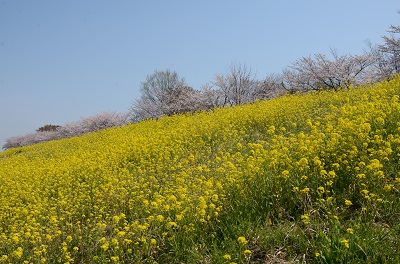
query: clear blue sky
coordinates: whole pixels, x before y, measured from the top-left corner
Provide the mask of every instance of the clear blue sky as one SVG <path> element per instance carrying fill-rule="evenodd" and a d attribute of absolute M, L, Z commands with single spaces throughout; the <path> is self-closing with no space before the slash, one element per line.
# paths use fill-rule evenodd
<path fill-rule="evenodd" d="M 0 0 L 0 148 L 8 137 L 29 133 L 46 124 L 60 125 L 105 111 L 127 112 L 134 99 L 140 97 L 139 87 L 142 81 L 156 70 L 174 70 L 196 89 L 213 80 L 215 74 L 224 73 L 231 62 L 244 63 L 257 72 L 259 79 L 270 73 L 279 72 L 298 58 L 316 53 L 328 53 L 331 47 L 342 53 L 359 54 L 366 48 L 365 40 L 369 39 L 374 43 L 382 43 L 381 39 L 391 24 L 400 26 L 400 2 L 396 0 L 339 0 L 243 1 L 191 0 L 145 1 L 88 1 Z"/>

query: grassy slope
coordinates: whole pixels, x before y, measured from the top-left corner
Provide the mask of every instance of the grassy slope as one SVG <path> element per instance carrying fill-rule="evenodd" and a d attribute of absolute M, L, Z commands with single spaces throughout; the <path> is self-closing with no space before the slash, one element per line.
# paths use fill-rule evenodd
<path fill-rule="evenodd" d="M 157 121 L 152 120 L 78 137 L 0 152 L 0 262 L 49 262 L 102 263 L 106 262 L 215 263 L 275 262 L 294 261 L 337 263 L 400 262 L 399 256 L 400 227 L 397 220 L 400 212 L 399 194 L 400 178 L 398 173 L 400 138 L 400 77 L 374 86 L 339 92 L 323 92 L 305 95 L 296 95 L 212 112 L 163 118 Z"/>

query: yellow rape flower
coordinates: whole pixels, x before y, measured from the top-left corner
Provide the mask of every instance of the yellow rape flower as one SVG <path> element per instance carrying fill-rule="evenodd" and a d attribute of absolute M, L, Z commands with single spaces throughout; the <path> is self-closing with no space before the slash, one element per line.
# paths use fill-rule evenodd
<path fill-rule="evenodd" d="M 109 243 L 107 242 L 106 242 L 99 247 L 105 251 L 107 251 L 109 247 Z"/>
<path fill-rule="evenodd" d="M 22 247 L 18 247 L 17 250 L 14 251 L 13 254 L 16 258 L 20 259 L 21 258 L 23 254 L 23 250 Z"/>
<path fill-rule="evenodd" d="M 305 193 L 305 194 L 309 193 L 310 189 L 307 187 L 303 189 L 299 192 Z"/>
<path fill-rule="evenodd" d="M 353 203 L 349 200 L 346 199 L 345 202 L 346 207 L 347 206 L 351 206 Z"/>
<path fill-rule="evenodd" d="M 238 237 L 237 241 L 238 241 L 241 246 L 242 244 L 242 246 L 247 244 L 247 241 L 245 237 L 241 236 L 239 237 Z"/>
<path fill-rule="evenodd" d="M 309 219 L 309 215 L 307 214 L 303 214 L 305 215 L 301 215 L 301 219 L 304 224 L 307 225 L 310 223 Z"/>
<path fill-rule="evenodd" d="M 231 255 L 229 254 L 225 254 L 223 257 L 224 259 L 228 261 L 231 260 Z"/>
<path fill-rule="evenodd" d="M 245 251 L 243 252 L 246 257 L 249 257 L 252 253 L 250 250 L 246 249 L 247 250 L 243 250 Z"/>
<path fill-rule="evenodd" d="M 167 226 L 170 228 L 172 228 L 172 229 L 177 227 L 177 223 L 175 222 L 169 221 L 171 222 L 168 222 Z"/>
<path fill-rule="evenodd" d="M 349 248 L 349 241 L 346 239 L 342 239 L 340 242 L 347 248 Z"/>
<path fill-rule="evenodd" d="M 388 184 L 384 186 L 383 190 L 386 191 L 391 191 L 393 189 L 394 185 L 392 184 Z"/>

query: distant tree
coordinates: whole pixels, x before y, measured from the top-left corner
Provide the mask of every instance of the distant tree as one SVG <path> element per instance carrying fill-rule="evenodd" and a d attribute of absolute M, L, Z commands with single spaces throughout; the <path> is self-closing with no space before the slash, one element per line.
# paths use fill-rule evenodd
<path fill-rule="evenodd" d="M 271 74 L 264 78 L 266 79 L 259 81 L 256 84 L 253 93 L 253 97 L 260 100 L 271 99 L 277 96 L 284 94 L 286 91 L 283 86 L 283 76 L 279 74 Z"/>
<path fill-rule="evenodd" d="M 283 83 L 285 88 L 290 91 L 294 91 L 298 90 L 303 91 L 314 90 L 318 90 L 322 89 L 327 90 L 331 89 L 336 90 L 341 87 L 344 88 L 348 88 L 353 85 L 357 85 L 374 81 L 375 79 L 375 75 L 371 69 L 377 59 L 374 55 L 370 53 L 361 55 L 339 55 L 336 51 L 331 50 L 332 59 L 329 59 L 326 55 L 320 54 L 315 54 L 314 57 L 304 57 L 294 62 L 288 69 L 284 70 L 283 76 L 284 81 Z"/>
<path fill-rule="evenodd" d="M 159 105 L 149 98 L 143 97 L 139 98 L 141 99 L 135 99 L 130 109 L 131 116 L 130 118 L 132 122 L 138 122 L 145 119 L 154 118 L 159 117 L 163 115 L 161 109 Z"/>
<path fill-rule="evenodd" d="M 171 91 L 165 95 L 166 99 L 165 103 L 161 107 L 163 115 L 169 115 L 190 112 L 198 108 L 198 91 L 189 86 L 181 86 Z"/>
<path fill-rule="evenodd" d="M 22 138 L 20 137 L 15 136 L 13 137 L 7 138 L 4 145 L 1 147 L 4 149 L 8 149 L 22 146 Z"/>
<path fill-rule="evenodd" d="M 146 77 L 146 81 L 142 83 L 140 91 L 141 91 L 142 97 L 148 99 L 161 107 L 169 104 L 174 94 L 178 93 L 177 90 L 187 86 L 184 78 L 179 77 L 175 71 L 166 70 L 164 71 L 158 71 Z"/>
<path fill-rule="evenodd" d="M 139 99 L 135 100 L 131 108 L 132 120 L 135 121 L 139 121 L 145 119 L 159 117 L 165 115 L 171 115 L 175 113 L 180 113 L 193 111 L 199 107 L 198 97 L 200 96 L 199 92 L 186 84 L 184 78 L 179 77 L 175 71 L 166 70 L 164 71 L 157 71 L 152 74 L 147 76 L 146 81 L 142 82 L 140 90 L 142 95 Z"/>
<path fill-rule="evenodd" d="M 253 101 L 253 91 L 256 85 L 255 76 L 252 70 L 245 65 L 239 63 L 237 64 L 231 64 L 226 75 L 216 75 L 214 79 L 214 85 L 219 88 L 222 93 L 222 105 L 237 105 Z"/>
<path fill-rule="evenodd" d="M 5 144 L 3 145 L 3 149 L 6 149 L 31 145 L 38 143 L 43 142 L 76 136 L 78 136 L 103 129 L 120 126 L 128 123 L 128 114 L 111 112 L 104 112 L 99 114 L 92 116 L 82 118 L 80 121 L 68 123 L 63 126 L 46 125 L 36 130 L 36 132 L 20 136 L 15 136 L 7 139 Z"/>
<path fill-rule="evenodd" d="M 125 113 L 121 113 L 106 111 L 108 112 L 103 112 L 95 115 L 83 118 L 78 122 L 79 126 L 83 128 L 84 131 L 92 132 L 108 128 L 121 126 L 127 124 L 128 122 L 128 115 Z"/>
<path fill-rule="evenodd" d="M 223 100 L 222 102 L 223 95 L 220 89 L 213 89 L 214 85 L 212 83 L 208 83 L 208 84 L 203 85 L 200 90 L 198 99 L 199 107 L 200 110 L 208 110 L 213 109 L 220 106 L 223 106 Z"/>
<path fill-rule="evenodd" d="M 128 123 L 128 114 L 112 112 L 104 112 L 99 114 L 82 118 L 79 121 L 75 122 L 68 123 L 61 127 L 57 129 L 58 133 L 59 133 L 61 138 L 65 138 L 70 137 L 77 136 L 97 131 L 108 128 L 121 126 Z"/>
<path fill-rule="evenodd" d="M 398 75 L 400 72 L 400 40 L 399 36 L 400 32 L 400 26 L 394 26 L 392 25 L 388 31 L 390 34 L 390 36 L 383 36 L 384 44 L 380 45 L 378 45 L 378 49 L 382 52 L 384 56 L 381 57 L 381 63 L 387 67 L 388 71 L 391 74 L 397 73 Z M 400 14 L 400 10 L 398 13 Z"/>
<path fill-rule="evenodd" d="M 2 147 L 3 149 L 7 149 L 31 145 L 52 140 L 59 139 L 59 134 L 55 131 L 41 131 L 43 132 L 38 132 L 26 134 L 21 136 L 16 136 L 6 139 L 6 143 Z"/>
<path fill-rule="evenodd" d="M 368 50 L 367 52 L 373 55 L 376 59 L 374 63 L 372 64 L 371 69 L 375 71 L 376 81 L 390 77 L 392 75 L 392 71 L 390 68 L 388 57 L 379 47 L 379 45 L 373 44 L 368 40 L 366 42 Z"/>
<path fill-rule="evenodd" d="M 36 132 L 54 131 L 55 131 L 61 126 L 57 125 L 51 125 L 47 124 L 37 129 Z"/>

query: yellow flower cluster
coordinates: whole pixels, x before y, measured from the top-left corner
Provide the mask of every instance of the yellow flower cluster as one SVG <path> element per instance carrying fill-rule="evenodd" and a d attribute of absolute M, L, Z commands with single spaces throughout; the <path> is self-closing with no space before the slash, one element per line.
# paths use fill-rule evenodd
<path fill-rule="evenodd" d="M 286 96 L 279 99 L 201 113 L 168 117 L 106 130 L 79 137 L 60 140 L 6 151 L 0 154 L 0 262 L 44 262 L 51 259 L 62 263 L 117 262 L 136 262 L 153 256 L 180 233 L 187 234 L 200 231 L 205 224 L 218 221 L 221 214 L 229 212 L 229 207 L 223 207 L 234 199 L 246 201 L 268 181 L 272 181 L 290 196 L 296 208 L 304 209 L 298 216 L 300 221 L 311 223 L 313 214 L 305 210 L 316 205 L 336 216 L 335 207 L 350 211 L 350 206 L 378 210 L 385 199 L 399 188 L 400 182 L 396 167 L 385 165 L 398 159 L 397 153 L 400 148 L 400 78 L 395 78 L 389 82 L 383 82 L 372 87 L 365 87 L 335 93 L 328 91 L 305 95 Z M 241 237 L 239 243 L 246 244 Z M 288 212 L 280 212 L 282 217 Z"/>

